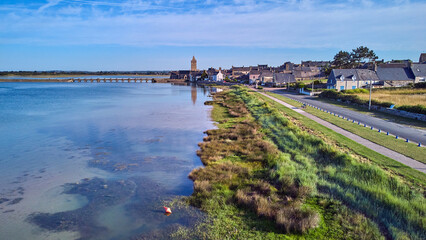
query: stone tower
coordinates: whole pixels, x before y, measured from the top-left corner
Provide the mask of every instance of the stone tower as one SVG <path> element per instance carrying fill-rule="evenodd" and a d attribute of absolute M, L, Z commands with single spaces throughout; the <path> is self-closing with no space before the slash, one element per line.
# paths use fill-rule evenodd
<path fill-rule="evenodd" d="M 191 61 L 191 71 L 197 71 L 197 61 L 193 55 L 193 57 Z"/>

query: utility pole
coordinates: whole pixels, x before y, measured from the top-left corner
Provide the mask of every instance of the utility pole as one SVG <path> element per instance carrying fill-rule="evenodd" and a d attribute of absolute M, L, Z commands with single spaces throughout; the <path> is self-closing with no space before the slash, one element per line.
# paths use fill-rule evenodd
<path fill-rule="evenodd" d="M 345 78 L 345 90 L 347 90 L 347 80 Z"/>
<path fill-rule="evenodd" d="M 371 108 L 371 100 L 372 86 L 372 79 L 370 79 L 370 85 L 369 100 L 369 111 Z"/>
<path fill-rule="evenodd" d="M 370 86 L 369 101 L 369 110 L 371 110 L 371 103 L 372 87 L 372 79 L 370 79 Z M 373 60 L 374 67 L 374 71 L 377 72 L 377 66 L 375 62 L 375 60 Z"/>
<path fill-rule="evenodd" d="M 311 94 L 313 97 L 314 93 L 314 79 L 312 82 L 312 87 Z"/>

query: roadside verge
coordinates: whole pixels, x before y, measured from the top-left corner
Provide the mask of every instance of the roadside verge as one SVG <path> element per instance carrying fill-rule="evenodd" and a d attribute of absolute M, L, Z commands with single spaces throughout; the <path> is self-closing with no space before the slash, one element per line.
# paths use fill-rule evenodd
<path fill-rule="evenodd" d="M 411 158 L 409 158 L 399 153 L 379 145 L 361 137 L 334 125 L 319 118 L 287 103 L 269 95 L 264 93 L 258 92 L 260 94 L 268 98 L 273 100 L 278 103 L 285 106 L 290 109 L 320 124 L 325 127 L 330 129 L 366 147 L 398 162 L 417 170 L 423 173 L 426 173 L 426 165 L 422 163 Z M 401 166 L 397 167 L 400 168 Z"/>

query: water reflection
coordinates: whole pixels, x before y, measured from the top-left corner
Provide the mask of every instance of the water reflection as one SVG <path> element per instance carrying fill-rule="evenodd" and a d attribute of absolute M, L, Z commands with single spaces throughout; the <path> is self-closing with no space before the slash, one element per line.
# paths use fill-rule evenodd
<path fill-rule="evenodd" d="M 196 104 L 197 96 L 197 89 L 195 85 L 191 85 L 191 98 L 194 105 Z M 205 90 L 205 88 L 202 89 Z"/>
<path fill-rule="evenodd" d="M 208 98 L 201 93 L 203 89 L 191 86 L 174 86 L 167 84 L 121 84 L 95 85 L 56 83 L 25 83 L 17 84 L 5 83 L 0 85 L 9 91 L 0 92 L 1 133 L 0 140 L 0 211 L 0 239 L 119 239 L 133 236 L 157 234 L 159 229 L 191 224 L 199 214 L 196 210 L 183 208 L 167 217 L 162 214 L 161 207 L 163 203 L 179 195 L 189 195 L 192 191 L 192 182 L 186 178 L 191 169 L 202 165 L 195 153 L 203 136 L 202 132 L 213 127 L 209 119 L 209 108 L 203 104 Z M 41 111 L 46 114 L 34 116 L 26 113 Z"/>

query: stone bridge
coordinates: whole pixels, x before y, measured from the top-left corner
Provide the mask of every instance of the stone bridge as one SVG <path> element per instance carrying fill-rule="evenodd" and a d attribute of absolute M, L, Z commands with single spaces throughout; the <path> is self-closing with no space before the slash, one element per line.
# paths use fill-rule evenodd
<path fill-rule="evenodd" d="M 147 82 L 157 82 L 158 80 L 159 79 L 151 78 L 71 78 L 73 79 L 68 79 L 67 83 L 68 82 L 81 82 L 98 83 L 105 82 L 103 83 L 111 82 L 111 83 L 115 82 L 116 83 L 121 82 L 125 83 L 123 82 L 131 83 L 131 82 L 135 83 L 140 82 L 138 83 Z"/>

